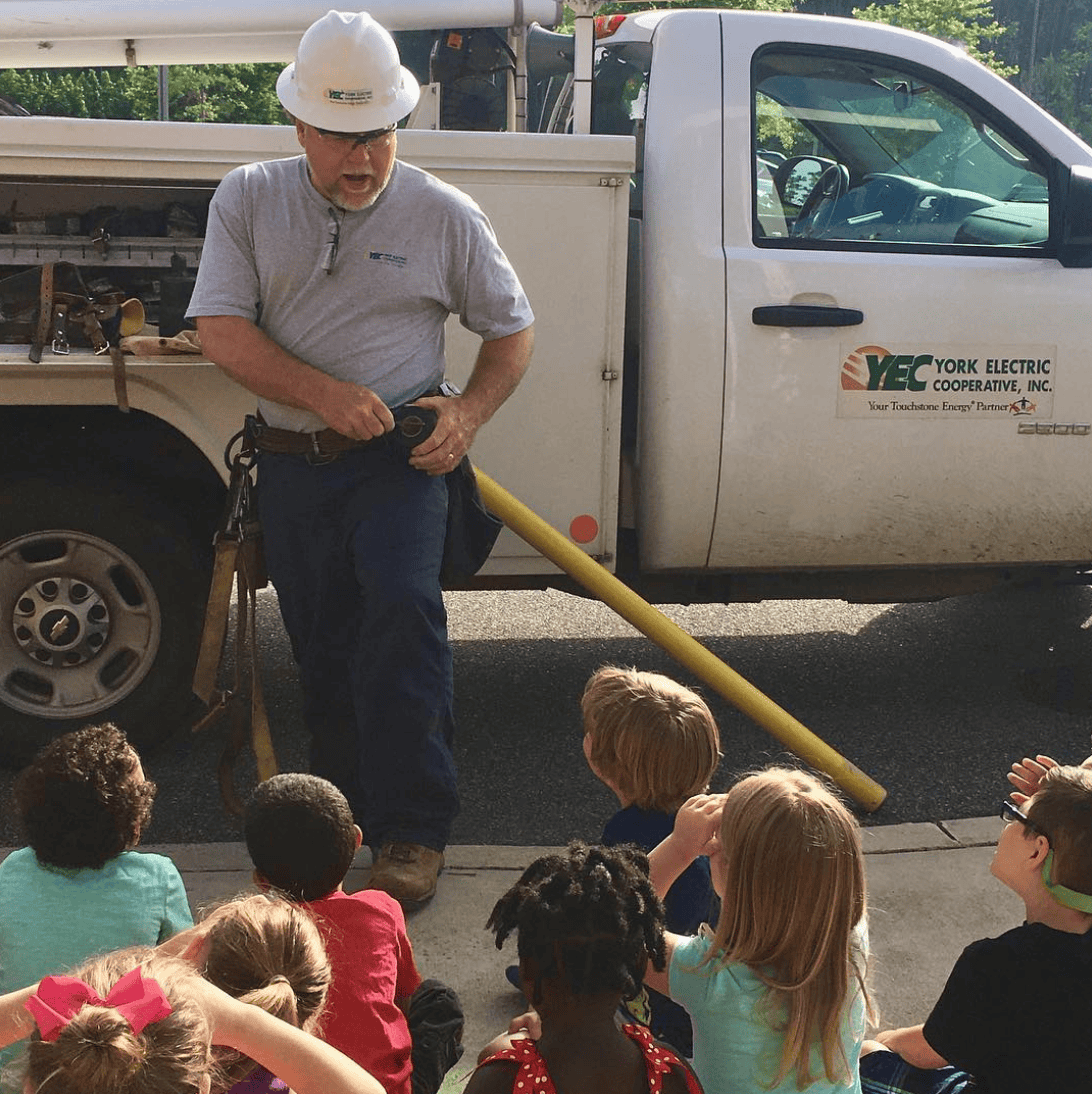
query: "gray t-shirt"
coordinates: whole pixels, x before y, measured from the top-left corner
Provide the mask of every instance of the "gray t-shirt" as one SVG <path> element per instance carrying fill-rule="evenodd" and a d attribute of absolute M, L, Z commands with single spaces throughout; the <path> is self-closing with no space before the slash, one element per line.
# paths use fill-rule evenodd
<path fill-rule="evenodd" d="M 450 314 L 457 314 L 464 326 L 488 341 L 526 329 L 534 319 L 529 303 L 483 212 L 467 195 L 420 169 L 397 161 L 388 186 L 370 208 L 354 212 L 339 212 L 311 186 L 303 156 L 248 165 L 232 170 L 220 184 L 210 206 L 208 228 L 188 316 L 234 315 L 250 319 L 287 351 L 328 374 L 369 386 L 390 406 L 400 405 L 440 382 L 444 372 L 444 324 Z M 301 431 L 319 430 L 326 424 L 315 414 L 258 398 L 260 409 L 269 425 Z M 322 266 L 337 224 L 337 255 L 330 274 Z"/>

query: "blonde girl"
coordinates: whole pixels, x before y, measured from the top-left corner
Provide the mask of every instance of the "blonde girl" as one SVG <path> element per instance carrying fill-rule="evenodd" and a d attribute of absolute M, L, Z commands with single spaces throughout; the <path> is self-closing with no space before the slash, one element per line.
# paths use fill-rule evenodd
<path fill-rule="evenodd" d="M 706 927 L 696 936 L 667 935 L 668 968 L 660 973 L 650 969 L 645 982 L 685 1006 L 694 1024 L 694 1067 L 708 1094 L 807 1091 L 811 1094 L 860 1091 L 857 1063 L 870 1007 L 864 976 L 867 955 L 865 878 L 858 826 L 846 807 L 817 778 L 797 770 L 773 767 L 741 779 L 726 795 L 700 795 L 689 800 L 679 812 L 673 832 L 649 856 L 655 891 L 662 893 L 697 855 L 708 854 L 715 889 L 722 899 L 716 930 Z"/>

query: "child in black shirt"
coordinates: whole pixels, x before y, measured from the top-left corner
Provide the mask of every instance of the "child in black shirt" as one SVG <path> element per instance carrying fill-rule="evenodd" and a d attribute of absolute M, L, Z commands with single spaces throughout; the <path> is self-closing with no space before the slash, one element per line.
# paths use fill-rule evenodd
<path fill-rule="evenodd" d="M 953 969 L 939 1001 L 924 1024 L 880 1033 L 876 1042 L 867 1042 L 860 1065 L 863 1094 L 952 1094 L 965 1089 L 981 1094 L 1027 1094 L 1031 1092 L 1092 1092 L 1092 1061 L 1087 1048 L 1092 1025 L 1092 770 L 1076 767 L 1050 766 L 1022 807 L 1004 801 L 1001 814 L 1005 823 L 990 872 L 1025 901 L 1026 923 L 994 939 L 982 939 L 966 948 Z"/>

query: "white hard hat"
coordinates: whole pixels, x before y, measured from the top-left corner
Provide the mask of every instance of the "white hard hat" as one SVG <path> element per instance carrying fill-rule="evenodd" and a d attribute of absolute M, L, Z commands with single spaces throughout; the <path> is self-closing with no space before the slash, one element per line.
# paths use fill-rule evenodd
<path fill-rule="evenodd" d="M 413 74 L 401 65 L 393 37 L 366 12 L 352 13 L 331 11 L 310 26 L 299 43 L 296 59 L 283 70 L 277 82 L 277 94 L 282 105 L 296 118 L 318 128 L 344 132 L 361 132 L 389 127 L 410 113 L 420 97 L 420 88 Z"/>

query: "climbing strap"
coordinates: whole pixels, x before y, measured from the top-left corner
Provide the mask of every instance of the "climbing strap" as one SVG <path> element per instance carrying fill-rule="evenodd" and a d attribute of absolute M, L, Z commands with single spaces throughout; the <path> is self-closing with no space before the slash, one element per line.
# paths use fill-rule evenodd
<path fill-rule="evenodd" d="M 225 518 L 214 539 L 214 565 L 202 637 L 193 682 L 193 692 L 209 709 L 193 727 L 195 733 L 215 723 L 224 712 L 230 713 L 228 738 L 218 764 L 218 780 L 225 809 L 240 816 L 244 810 L 235 789 L 234 764 L 249 740 L 256 762 L 259 782 L 274 776 L 278 770 L 262 689 L 256 630 L 256 593 L 268 584 L 261 549 L 261 532 L 256 509 L 256 487 L 252 479 L 255 451 L 249 429 L 245 428 L 229 441 L 224 456 L 231 473 Z M 228 690 L 217 690 L 225 644 L 233 583 L 237 589 L 233 686 Z M 241 442 L 235 456 L 230 455 L 237 442 Z"/>
<path fill-rule="evenodd" d="M 78 327 L 96 355 L 110 355 L 116 403 L 123 412 L 129 411 L 125 360 L 117 342 L 120 331 L 120 315 L 127 302 L 124 293 L 113 289 L 90 292 L 79 269 L 71 263 L 45 263 L 37 274 L 37 314 L 31 335 L 29 357 L 32 362 L 40 363 L 45 346 L 50 345 L 54 354 L 64 355 L 70 353 L 69 334 L 70 326 Z M 6 319 L 18 320 L 20 307 L 25 304 L 27 275 L 36 271 L 28 271 L 4 280 L 0 291 L 5 307 L 0 309 Z M 104 328 L 104 322 L 110 329 L 110 335 Z"/>

